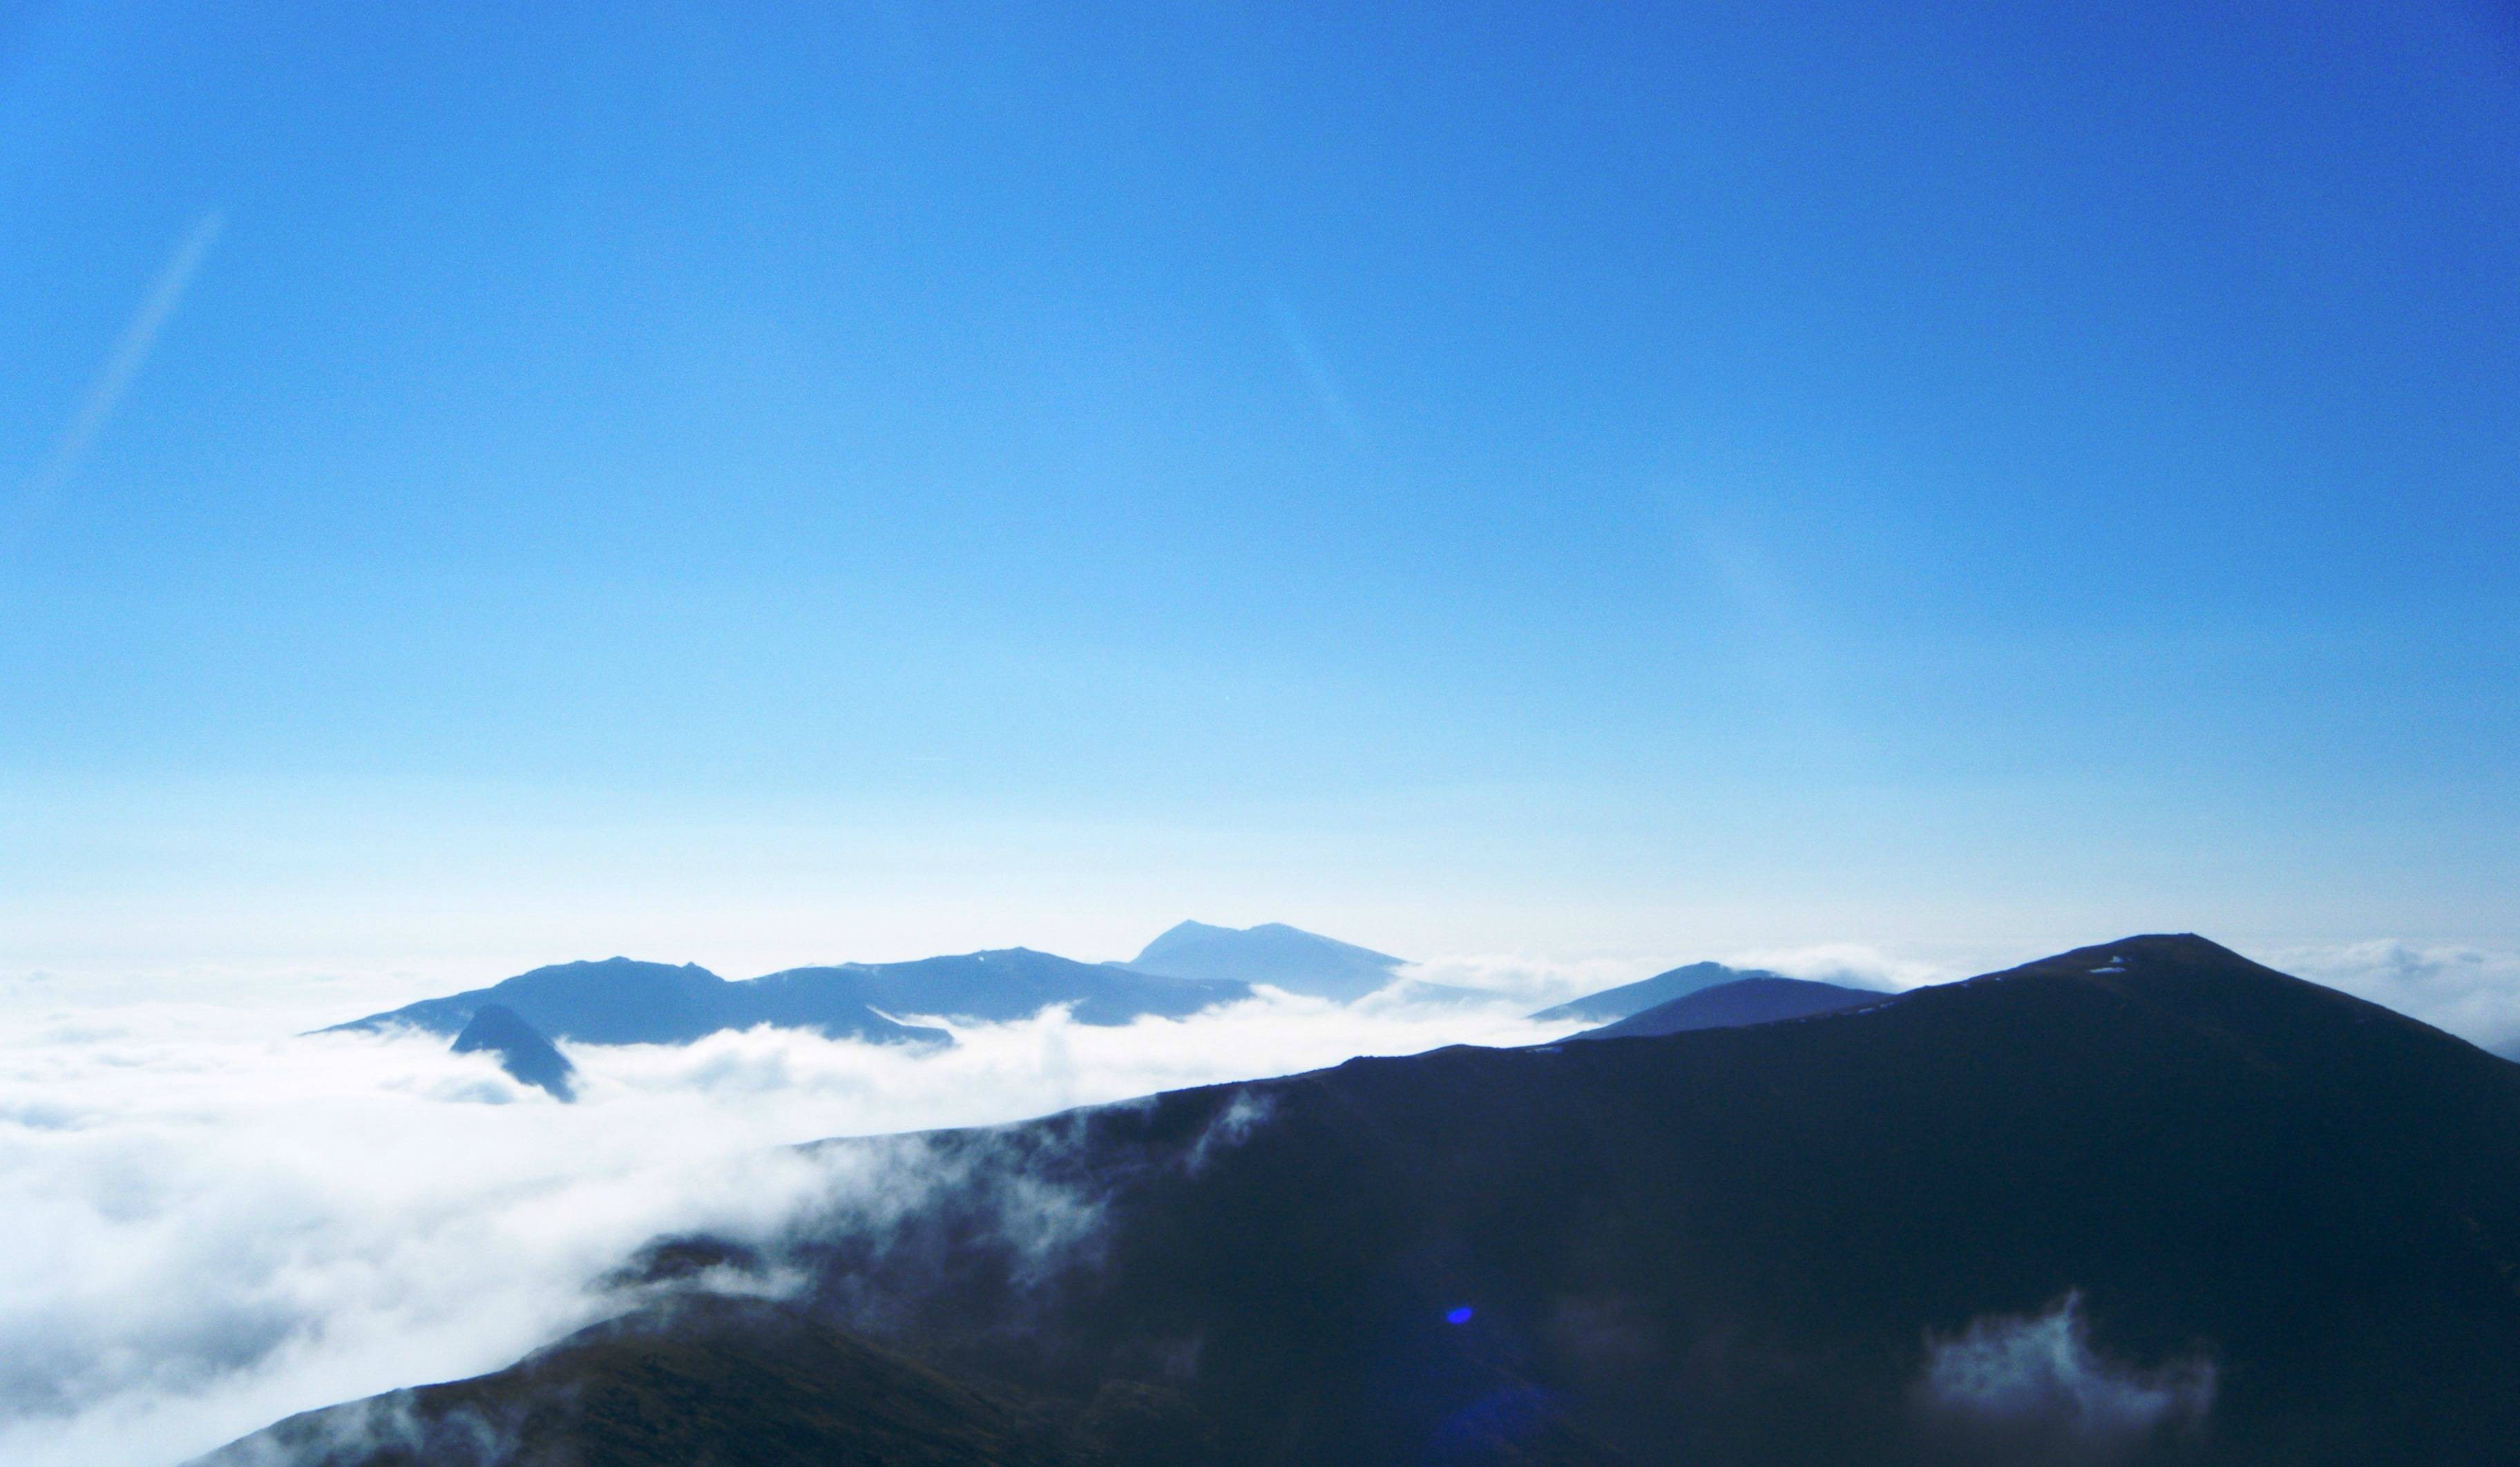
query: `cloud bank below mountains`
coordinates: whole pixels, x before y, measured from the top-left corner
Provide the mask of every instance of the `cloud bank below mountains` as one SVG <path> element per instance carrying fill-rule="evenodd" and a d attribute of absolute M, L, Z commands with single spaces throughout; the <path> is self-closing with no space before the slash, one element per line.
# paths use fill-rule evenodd
<path fill-rule="evenodd" d="M 2340 946 L 2279 950 L 2261 958 L 2272 966 L 2397 1009 L 2507 1057 L 2520 1057 L 2520 954 L 2451 945 L 2420 945 L 2392 939 Z"/>
<path fill-rule="evenodd" d="M 718 1034 L 687 1046 L 576 1046 L 581 1102 L 569 1107 L 509 1080 L 487 1055 L 455 1056 L 437 1037 L 298 1032 L 411 997 L 337 980 L 0 981 L 0 1460 L 31 1467 L 160 1467 L 295 1411 L 410 1384 L 490 1370 L 620 1304 L 601 1281 L 649 1238 L 695 1231 L 764 1241 L 800 1214 L 879 1216 L 941 1183 L 920 1172 L 920 1147 L 787 1149 L 801 1140 L 1001 1122 L 1189 1086 L 1273 1075 L 1457 1043 L 1511 1045 L 1554 1040 L 1579 1025 L 1533 1025 L 1530 1009 L 1646 975 L 1644 964 L 1465 956 L 1412 965 L 1408 984 L 1349 1006 L 1275 994 L 1187 1020 L 1082 1027 L 1054 1012 L 1021 1023 L 958 1029 L 954 1048 L 926 1053 L 768 1030 Z M 2520 1047 L 2520 954 L 2385 942 L 2265 953 L 2269 963 L 2382 1002 L 2506 1052 Z M 2101 1417 L 2166 1389 L 2173 1417 L 2191 1407 L 2179 1380 L 2118 1379 L 2082 1345 L 2070 1311 L 1950 1341 L 1936 1392 L 1948 1419 L 2001 1420 L 2015 1391 L 1991 1387 L 2036 1365 L 2067 1403 L 2041 1418 Z M 1897 988 L 1958 975 L 1850 947 L 1718 955 L 1736 964 Z"/>
<path fill-rule="evenodd" d="M 804 1139 L 999 1122 L 1192 1085 L 1301 1071 L 1366 1053 L 1409 1053 L 1450 1043 L 1523 1044 L 1554 1038 L 1568 1027 L 1530 1024 L 1519 1000 L 1417 1002 L 1398 993 L 1349 1007 L 1275 995 L 1187 1020 L 1082 1027 L 1055 1010 L 1022 1023 L 959 1029 L 954 1049 L 925 1054 L 773 1030 L 719 1034 L 687 1046 L 571 1046 L 583 1082 L 574 1107 L 510 1082 L 487 1055 L 454 1056 L 441 1039 L 408 1035 L 296 1036 L 310 1016 L 288 1005 L 178 1001 L 137 987 L 85 1006 L 64 1005 L 48 985 L 19 985 L 0 1003 L 0 1245 L 13 1264 L 0 1280 L 0 1460 L 35 1467 L 160 1467 L 297 1410 L 422 1381 L 479 1373 L 617 1307 L 601 1280 L 648 1238 L 689 1230 L 761 1240 L 801 1212 L 880 1211 L 938 1182 L 918 1173 L 919 1148 L 788 1150 Z"/>

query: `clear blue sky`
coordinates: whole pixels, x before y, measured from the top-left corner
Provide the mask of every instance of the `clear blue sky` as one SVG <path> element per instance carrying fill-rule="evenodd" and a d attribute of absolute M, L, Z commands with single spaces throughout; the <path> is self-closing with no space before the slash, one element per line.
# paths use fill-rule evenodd
<path fill-rule="evenodd" d="M 728 966 L 1024 943 L 1105 956 L 1177 917 L 1293 920 L 1392 949 L 1694 950 L 1840 939 L 1922 949 L 2064 943 L 2172 925 L 2246 941 L 2520 941 L 2520 21 L 2487 3 L 2059 6 L 208 6 L 66 2 L 0 10 L 0 967 L 507 960 L 628 951 Z"/>

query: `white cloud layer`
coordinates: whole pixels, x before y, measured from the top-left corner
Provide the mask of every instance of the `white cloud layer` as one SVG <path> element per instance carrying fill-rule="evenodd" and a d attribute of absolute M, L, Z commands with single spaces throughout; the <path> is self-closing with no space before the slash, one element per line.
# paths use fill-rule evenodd
<path fill-rule="evenodd" d="M 2393 939 L 2346 945 L 2283 950 L 2261 958 L 2272 966 L 2391 1007 L 2507 1056 L 2520 1056 L 2520 953 L 2452 946 L 2422 946 Z"/>
<path fill-rule="evenodd" d="M 1369 1001 L 1352 1009 L 1277 995 L 1192 1019 L 1093 1029 L 1051 1012 L 1026 1023 L 962 1030 L 955 1049 L 926 1055 L 770 1030 L 716 1036 L 689 1046 L 570 1047 L 584 1083 L 574 1107 L 510 1083 L 485 1056 L 453 1056 L 437 1039 L 407 1035 L 297 1037 L 296 1030 L 360 1009 L 340 985 L 201 982 L 176 999 L 162 985 L 93 986 L 22 980 L 0 991 L 0 1460 L 28 1467 L 168 1464 L 294 1411 L 402 1385 L 490 1370 L 606 1310 L 594 1283 L 649 1236 L 691 1229 L 760 1238 L 801 1208 L 884 1207 L 892 1194 L 933 1183 L 847 1151 L 811 1157 L 784 1145 L 816 1137 L 996 1122 L 1191 1085 L 1282 1073 L 1458 1042 L 1519 1045 L 1565 1033 L 1522 1019 L 1523 1003 Z"/>
<path fill-rule="evenodd" d="M 1944 965 L 1895 956 L 1864 944 L 1838 943 L 1795 947 L 1703 952 L 1644 962 L 1629 956 L 1566 960 L 1525 954 L 1454 956 L 1412 964 L 1402 971 L 1407 978 L 1493 994 L 1544 1007 L 1642 979 L 1707 957 L 1740 969 L 1763 969 L 1790 976 L 1896 991 L 1966 976 Z"/>
<path fill-rule="evenodd" d="M 1725 959 L 1731 966 L 1768 970 L 1790 977 L 1900 992 L 1920 985 L 1952 981 L 1963 975 L 1937 964 L 1897 957 L 1863 944 L 1839 943 L 1743 952 Z"/>
<path fill-rule="evenodd" d="M 1402 977 L 1419 983 L 1493 995 L 1536 1009 L 1644 978 L 1662 969 L 1628 958 L 1558 959 L 1528 954 L 1452 955 L 1405 965 Z"/>

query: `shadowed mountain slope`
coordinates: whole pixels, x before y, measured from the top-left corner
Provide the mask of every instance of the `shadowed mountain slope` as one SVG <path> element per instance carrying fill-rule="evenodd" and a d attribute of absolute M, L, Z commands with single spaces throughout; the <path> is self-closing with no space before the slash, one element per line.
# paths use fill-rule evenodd
<path fill-rule="evenodd" d="M 359 1031 L 399 1024 L 447 1035 L 460 1032 L 485 1003 L 501 1004 L 549 1037 L 590 1044 L 682 1044 L 723 1030 L 767 1024 L 881 1043 L 950 1044 L 946 1031 L 897 1022 L 891 1013 L 994 1021 L 1023 1019 L 1054 1003 L 1069 1003 L 1077 1022 L 1119 1025 L 1146 1014 L 1176 1017 L 1249 995 L 1244 985 L 1169 978 L 1016 949 L 884 964 L 849 964 L 792 969 L 733 983 L 694 964 L 675 966 L 621 958 L 545 966 L 483 989 L 422 1001 L 334 1027 Z"/>
<path fill-rule="evenodd" d="M 552 1043 L 505 1005 L 490 1003 L 479 1006 L 450 1046 L 453 1053 L 488 1052 L 495 1055 L 503 1071 L 521 1083 L 541 1088 L 564 1102 L 573 1100 L 573 1065 Z"/>
<path fill-rule="evenodd" d="M 937 1371 L 1082 1413 L 1110 1391 L 1171 1393 L 1175 1443 L 1204 1432 L 1216 1451 L 1113 1447 L 1116 1461 L 1798 1464 L 2502 1462 L 2520 1427 L 2520 1068 L 2385 1009 L 2277 974 L 2195 937 L 2141 937 L 1804 1021 L 1511 1050 L 1455 1049 L 1167 1095 L 998 1129 L 830 1144 L 928 1188 L 878 1223 L 849 1206 L 802 1222 L 772 1251 L 815 1281 L 799 1305 L 824 1326 L 866 1336 Z M 729 1461 L 798 1427 L 786 1397 L 732 1384 L 736 1399 L 694 1400 L 727 1425 L 706 1446 Z M 544 1408 L 536 1386 L 500 1387 L 503 1410 Z"/>
<path fill-rule="evenodd" d="M 1542 1021 L 1587 1020 L 1598 1023 L 1612 1022 L 1707 988 L 1750 978 L 1772 978 L 1780 976 L 1764 970 L 1741 970 L 1708 960 L 1678 967 L 1641 981 L 1605 990 L 1536 1012 L 1531 1017 Z"/>
<path fill-rule="evenodd" d="M 958 1384 L 903 1357 L 822 1327 L 794 1311 L 760 1301 L 702 1297 L 657 1306 L 588 1328 L 492 1376 L 391 1393 L 349 1408 L 305 1413 L 198 1461 L 201 1467 L 679 1467 L 719 1462 L 763 1467 L 821 1467 L 829 1463 L 917 1464 L 921 1467 L 1085 1467 L 1108 1461 L 1069 1413 L 1047 1410 L 1003 1392 Z"/>
<path fill-rule="evenodd" d="M 1325 998 L 1343 1002 L 1365 997 L 1392 983 L 1406 960 L 1274 922 L 1238 930 L 1186 920 L 1158 936 L 1127 967 L 1181 978 L 1269 985 L 1287 992 Z"/>
<path fill-rule="evenodd" d="M 1738 979 L 1698 991 L 1631 1015 L 1611 1024 L 1570 1037 L 1579 1040 L 1642 1037 L 1681 1033 L 1699 1029 L 1742 1026 L 1827 1013 L 1888 1000 L 1893 995 L 1823 983 L 1769 976 Z"/>

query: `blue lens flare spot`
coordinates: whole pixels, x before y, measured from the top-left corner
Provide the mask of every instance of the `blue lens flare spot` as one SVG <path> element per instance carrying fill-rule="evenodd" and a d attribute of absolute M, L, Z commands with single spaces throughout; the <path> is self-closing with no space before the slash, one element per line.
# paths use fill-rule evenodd
<path fill-rule="evenodd" d="M 1461 1306 L 1448 1311 L 1444 1317 L 1448 1323 L 1455 1325 L 1463 1325 L 1470 1321 L 1473 1316 L 1473 1308 L 1466 1306 Z"/>

